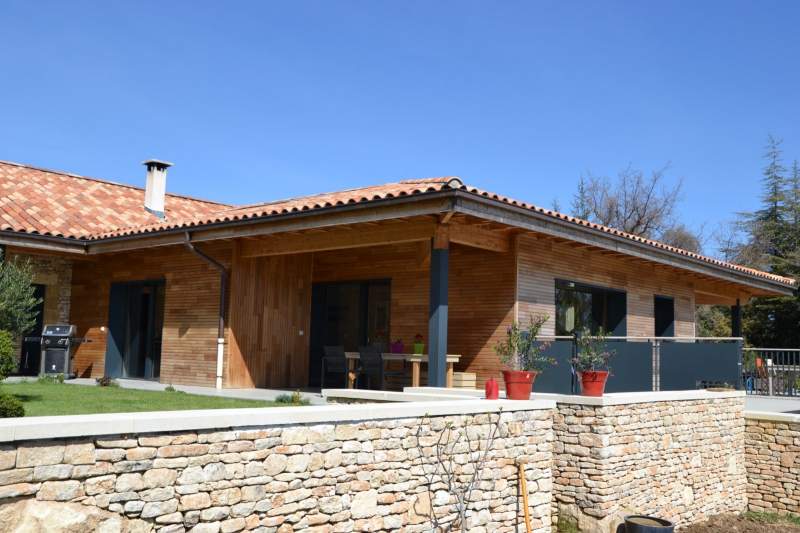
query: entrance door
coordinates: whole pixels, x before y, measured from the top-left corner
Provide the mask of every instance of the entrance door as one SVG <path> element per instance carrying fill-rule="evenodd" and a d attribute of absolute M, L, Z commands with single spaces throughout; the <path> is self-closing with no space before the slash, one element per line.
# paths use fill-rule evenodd
<path fill-rule="evenodd" d="M 674 299 L 670 297 L 660 296 L 654 296 L 654 311 L 655 337 L 674 337 Z"/>
<path fill-rule="evenodd" d="M 381 350 L 387 350 L 389 341 L 390 295 L 390 282 L 386 280 L 363 281 L 314 284 L 312 288 L 312 309 L 309 358 L 309 386 L 320 386 L 321 362 L 325 346 L 343 346 L 346 351 L 357 351 L 360 346 L 369 345 L 379 346 Z"/>
<path fill-rule="evenodd" d="M 34 297 L 40 301 L 35 308 L 36 315 L 34 327 L 24 333 L 21 353 L 19 373 L 24 376 L 34 376 L 39 374 L 40 370 L 40 362 L 41 346 L 39 340 L 24 340 L 24 337 L 38 337 L 42 334 L 43 324 L 45 289 L 45 285 L 41 284 L 34 284 Z"/>
<path fill-rule="evenodd" d="M 105 374 L 110 377 L 158 379 L 160 371 L 161 347 L 161 337 L 163 326 L 164 286 L 163 280 L 111 284 L 110 294 L 109 321 Z"/>

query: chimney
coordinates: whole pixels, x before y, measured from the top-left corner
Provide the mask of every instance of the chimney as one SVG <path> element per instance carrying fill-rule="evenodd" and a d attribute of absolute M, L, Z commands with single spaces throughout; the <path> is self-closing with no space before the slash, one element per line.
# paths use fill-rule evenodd
<path fill-rule="evenodd" d="M 154 159 L 150 159 L 143 162 L 147 169 L 144 208 L 160 218 L 165 218 L 165 205 L 166 183 L 167 168 L 173 165 L 171 163 Z"/>

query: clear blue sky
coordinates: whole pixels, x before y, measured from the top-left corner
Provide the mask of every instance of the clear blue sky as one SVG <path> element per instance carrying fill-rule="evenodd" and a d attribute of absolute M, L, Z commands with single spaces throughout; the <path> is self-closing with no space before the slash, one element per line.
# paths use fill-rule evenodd
<path fill-rule="evenodd" d="M 671 162 L 670 179 L 685 178 L 682 217 L 692 226 L 729 219 L 735 211 L 756 208 L 764 142 L 768 132 L 784 138 L 787 155 L 800 158 L 800 1 L 551 2 L 305 1 L 277 2 L 41 2 L 11 0 L 0 4 L 0 158 L 142 185 L 142 159 L 156 157 L 173 161 L 168 190 L 235 203 L 248 203 L 410 177 L 458 174 L 468 183 L 546 206 L 557 196 L 565 210 L 580 173 L 612 174 L 629 164 L 648 170 Z"/>

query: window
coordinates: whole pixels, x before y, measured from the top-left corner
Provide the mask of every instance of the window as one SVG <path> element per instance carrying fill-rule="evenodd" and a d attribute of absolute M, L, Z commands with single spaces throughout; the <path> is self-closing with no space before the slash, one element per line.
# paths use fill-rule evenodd
<path fill-rule="evenodd" d="M 656 337 L 674 337 L 674 298 L 655 295 L 654 300 L 654 333 Z"/>
<path fill-rule="evenodd" d="M 627 335 L 626 326 L 626 318 L 627 310 L 626 293 L 622 291 L 583 284 L 571 281 L 556 280 L 556 335 L 569 335 L 588 327 L 593 333 L 598 331 L 601 327 L 612 335 L 617 336 L 623 336 Z"/>

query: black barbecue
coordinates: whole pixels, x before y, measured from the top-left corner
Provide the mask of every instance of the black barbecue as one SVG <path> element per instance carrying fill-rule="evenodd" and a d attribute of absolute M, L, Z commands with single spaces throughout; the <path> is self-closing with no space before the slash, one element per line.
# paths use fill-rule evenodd
<path fill-rule="evenodd" d="M 72 366 L 72 360 L 76 347 L 86 339 L 76 337 L 77 331 L 76 325 L 62 324 L 44 325 L 41 337 L 26 337 L 25 341 L 40 341 L 41 351 L 40 362 L 41 360 L 40 375 L 54 375 L 61 374 L 69 378 L 75 377 Z"/>

